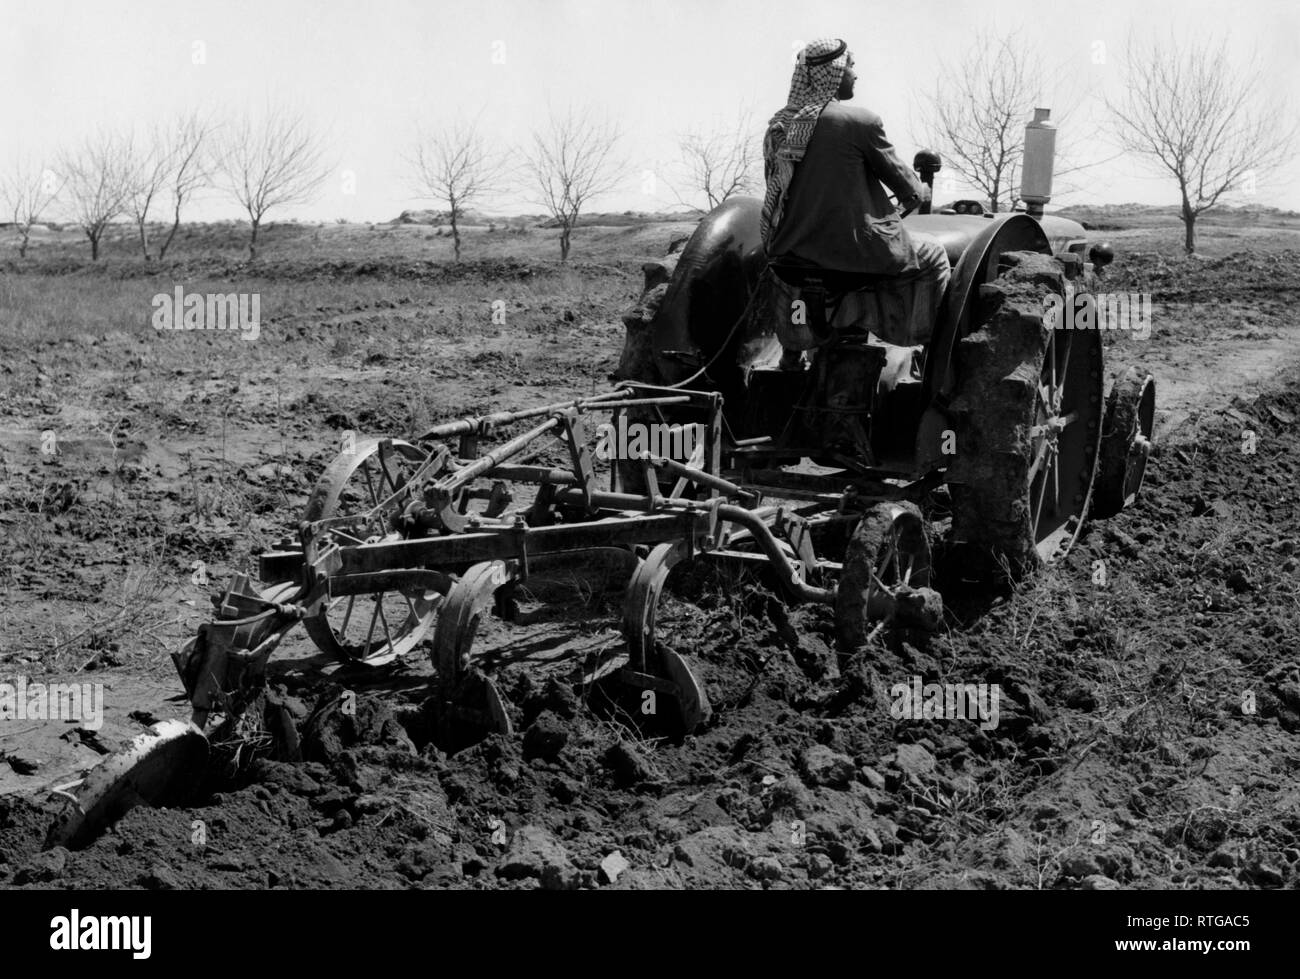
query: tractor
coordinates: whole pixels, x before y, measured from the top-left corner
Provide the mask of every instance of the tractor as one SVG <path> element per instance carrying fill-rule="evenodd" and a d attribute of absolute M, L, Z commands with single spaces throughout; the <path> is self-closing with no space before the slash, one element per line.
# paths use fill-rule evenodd
<path fill-rule="evenodd" d="M 921 512 L 942 514 L 945 544 L 968 580 L 1019 577 L 1066 555 L 1089 516 L 1109 518 L 1138 495 L 1151 446 L 1155 379 L 1139 366 L 1106 375 L 1102 334 L 1053 312 L 1094 305 L 1105 268 L 1115 256 L 1107 242 L 1090 246 L 1081 223 L 1042 212 L 1050 196 L 1053 144 L 1047 110 L 1039 110 L 1027 133 L 1022 196 L 1028 211 L 1016 213 L 930 213 L 928 203 L 904 216 L 904 227 L 935 236 L 947 251 L 952 274 L 936 323 L 914 325 L 925 342 L 902 345 L 848 333 L 834 320 L 840 303 L 852 291 L 890 287 L 878 278 L 769 264 L 759 236 L 760 201 L 749 197 L 730 198 L 706 216 L 688 240 L 675 242 L 666 258 L 645 264 L 643 294 L 624 318 L 628 334 L 616 381 L 702 387 L 722 392 L 730 445 L 728 477 L 771 493 L 842 495 L 850 508 L 872 516 L 858 525 L 856 552 L 910 540 L 912 547 L 881 581 L 892 585 L 907 562 L 926 579 L 932 566 Z M 779 361 L 792 340 L 784 312 L 769 301 L 775 279 L 799 288 L 812 329 L 792 339 L 811 349 L 811 360 L 793 371 Z M 913 165 L 928 186 L 942 165 L 937 153 L 921 151 Z M 841 630 L 850 646 L 861 630 L 853 616 L 841 614 Z M 680 424 L 688 417 L 681 410 L 667 414 Z"/>

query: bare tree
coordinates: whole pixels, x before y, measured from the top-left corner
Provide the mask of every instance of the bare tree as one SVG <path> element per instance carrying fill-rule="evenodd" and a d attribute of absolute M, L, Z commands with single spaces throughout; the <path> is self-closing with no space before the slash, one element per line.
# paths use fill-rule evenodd
<path fill-rule="evenodd" d="M 1242 69 L 1229 62 L 1226 41 L 1183 44 L 1172 38 L 1141 45 L 1131 39 L 1128 46 L 1124 98 L 1106 103 L 1118 122 L 1119 139 L 1123 148 L 1144 158 L 1155 169 L 1170 173 L 1178 183 L 1187 255 L 1195 253 L 1195 220 L 1235 189 L 1243 189 L 1293 154 L 1298 129 L 1282 100 L 1268 102 L 1263 98 L 1261 69 Z"/>
<path fill-rule="evenodd" d="M 0 181 L 0 198 L 3 202 L 5 213 L 10 216 L 20 235 L 19 256 L 26 257 L 32 226 L 40 222 L 45 211 L 50 208 L 58 196 L 62 185 L 60 178 L 48 167 L 34 165 L 30 159 L 24 158 L 17 161 L 8 175 Z"/>
<path fill-rule="evenodd" d="M 109 224 L 126 211 L 134 186 L 136 170 L 131 136 L 102 131 L 85 141 L 79 149 L 64 152 L 60 165 L 66 179 L 66 195 L 73 219 L 90 240 L 92 261 L 98 260 L 102 237 Z"/>
<path fill-rule="evenodd" d="M 170 135 L 170 144 L 168 182 L 173 220 L 169 231 L 159 248 L 159 261 L 163 259 L 180 226 L 182 208 L 196 192 L 211 182 L 211 163 L 209 153 L 209 145 L 215 127 L 208 118 L 196 111 L 178 118 Z"/>
<path fill-rule="evenodd" d="M 422 196 L 448 205 L 456 261 L 460 262 L 461 246 L 459 222 L 466 207 L 486 193 L 490 193 L 500 181 L 504 172 L 503 159 L 491 150 L 473 123 L 458 122 L 429 136 L 420 135 L 410 153 L 408 161 L 412 169 L 417 188 Z"/>
<path fill-rule="evenodd" d="M 615 186 L 624 168 L 613 156 L 622 134 L 615 123 L 589 109 L 576 111 L 571 108 L 562 115 L 551 114 L 545 127 L 534 133 L 532 145 L 524 154 L 523 168 L 528 179 L 539 196 L 535 202 L 545 207 L 560 224 L 561 261 L 567 260 L 571 244 L 571 236 L 583 206 L 594 197 L 609 191 Z"/>
<path fill-rule="evenodd" d="M 716 207 L 731 196 L 749 191 L 755 187 L 757 167 L 761 157 L 761 132 L 756 132 L 752 112 L 744 111 L 733 128 L 691 131 L 682 135 L 679 140 L 684 182 L 692 194 L 703 194 L 710 210 Z M 678 193 L 679 202 L 693 206 Z"/>
<path fill-rule="evenodd" d="M 940 150 L 944 166 L 986 197 L 993 212 L 1012 208 L 1019 196 L 1019 174 L 1024 148 L 1024 126 L 1036 106 L 1044 106 L 1049 84 L 1041 59 L 1019 35 L 996 36 L 985 32 L 976 38 L 962 61 L 947 64 L 936 81 L 934 89 L 920 99 L 920 119 L 928 141 Z M 1056 175 L 1081 168 L 1062 165 L 1066 154 L 1064 139 L 1058 142 Z M 1067 114 L 1071 106 L 1054 106 L 1057 123 Z M 1087 138 L 1075 132 L 1074 142 Z"/>
<path fill-rule="evenodd" d="M 273 208 L 305 203 L 313 199 L 330 170 L 324 161 L 324 145 L 302 116 L 282 108 L 270 108 L 258 122 L 245 114 L 224 131 L 218 165 L 230 192 L 247 213 L 250 221 L 249 260 L 255 260 L 258 233 L 266 214 Z"/>
<path fill-rule="evenodd" d="M 137 228 L 140 245 L 146 263 L 152 260 L 149 248 L 147 225 L 149 212 L 155 200 L 167 183 L 171 169 L 171 148 L 163 130 L 155 127 L 143 139 L 135 141 L 136 154 L 133 160 L 132 188 L 128 201 L 128 210 Z"/>

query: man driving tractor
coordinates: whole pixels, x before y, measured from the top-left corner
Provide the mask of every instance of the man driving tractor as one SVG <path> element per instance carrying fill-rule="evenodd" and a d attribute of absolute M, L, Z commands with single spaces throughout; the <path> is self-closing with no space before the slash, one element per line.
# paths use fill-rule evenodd
<path fill-rule="evenodd" d="M 801 293 L 780 270 L 795 267 L 831 274 L 825 278 L 841 284 L 831 316 L 837 332 L 867 331 L 890 343 L 908 346 L 928 341 L 951 270 L 943 245 L 926 234 L 909 234 L 881 184 L 893 191 L 901 210 L 909 210 L 929 195 L 929 189 L 901 162 L 886 137 L 880 117 L 865 108 L 844 104 L 854 95 L 853 59 L 843 39 L 822 39 L 808 44 L 798 56 L 786 105 L 771 118 L 764 141 L 766 189 L 760 227 L 767 254 L 777 273 L 775 301 L 785 307 L 784 318 L 788 323 L 790 305 Z M 795 368 L 801 361 L 797 350 L 820 344 L 821 338 L 794 339 L 790 330 L 781 337 L 786 350 L 781 366 Z"/>

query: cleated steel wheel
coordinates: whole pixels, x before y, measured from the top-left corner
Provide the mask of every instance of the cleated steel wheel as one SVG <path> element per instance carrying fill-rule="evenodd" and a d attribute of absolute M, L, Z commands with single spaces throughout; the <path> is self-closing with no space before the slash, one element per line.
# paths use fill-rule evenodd
<path fill-rule="evenodd" d="M 844 651 L 854 651 L 865 642 L 874 622 L 890 616 L 897 607 L 892 594 L 899 589 L 929 588 L 931 576 L 931 551 L 924 518 L 915 504 L 905 502 L 877 503 L 859 523 L 849 543 L 836 593 L 835 616 L 838 643 Z"/>
<path fill-rule="evenodd" d="M 428 456 L 419 447 L 401 440 L 358 439 L 352 451 L 339 454 L 324 471 L 310 498 L 303 518 L 309 522 L 343 518 L 328 531 L 339 545 L 348 546 L 402 539 L 402 534 L 392 529 L 394 516 L 401 513 L 407 502 L 406 483 Z M 442 595 L 429 587 L 415 586 L 374 593 L 331 597 L 316 616 L 304 620 L 305 627 L 319 649 L 338 660 L 380 666 L 409 652 L 421 642 L 433 623 Z"/>
<path fill-rule="evenodd" d="M 1134 503 L 1140 493 L 1150 452 L 1155 408 L 1155 379 L 1149 371 L 1140 367 L 1130 367 L 1116 379 L 1107 400 L 1098 472 L 1093 496 L 1091 516 L 1103 519 L 1113 516 Z"/>
<path fill-rule="evenodd" d="M 1013 578 L 1065 555 L 1077 537 L 1088 511 L 1101 441 L 1102 387 L 1102 347 L 1098 331 L 1054 328 L 1045 315 L 1048 295 L 1073 299 L 1060 265 L 1049 255 L 1020 251 L 1002 256 L 1005 270 L 993 284 L 983 287 L 981 298 L 986 313 L 982 326 L 960 341 L 957 352 L 958 390 L 950 408 L 955 424 L 956 457 L 948 472 L 953 501 L 953 540 L 974 545 L 1008 568 Z"/>

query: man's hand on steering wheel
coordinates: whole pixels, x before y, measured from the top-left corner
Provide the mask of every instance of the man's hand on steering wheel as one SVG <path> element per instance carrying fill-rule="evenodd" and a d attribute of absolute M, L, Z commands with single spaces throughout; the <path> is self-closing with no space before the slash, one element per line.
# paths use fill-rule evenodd
<path fill-rule="evenodd" d="M 896 206 L 900 212 L 900 217 L 905 217 L 914 211 L 924 202 L 931 199 L 931 188 L 922 183 L 920 193 L 912 195 L 911 197 L 897 200 Z"/>

